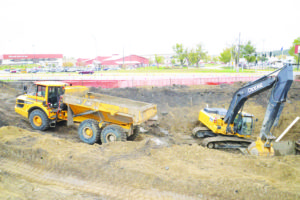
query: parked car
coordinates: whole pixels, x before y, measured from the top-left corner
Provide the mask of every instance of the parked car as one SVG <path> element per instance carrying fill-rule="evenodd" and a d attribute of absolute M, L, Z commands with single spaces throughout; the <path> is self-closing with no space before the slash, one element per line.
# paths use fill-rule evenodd
<path fill-rule="evenodd" d="M 101 71 L 103 69 L 100 67 L 95 67 L 95 70 L 93 71 Z"/>
<path fill-rule="evenodd" d="M 39 72 L 39 70 L 34 68 L 30 68 L 32 69 L 28 69 L 27 72 L 28 73 L 35 73 Z"/>
<path fill-rule="evenodd" d="M 95 72 L 93 71 L 80 71 L 77 73 L 82 74 L 93 74 Z"/>
<path fill-rule="evenodd" d="M 129 67 L 127 67 L 126 70 L 134 70 L 135 68 L 131 66 Z"/>
<path fill-rule="evenodd" d="M 68 69 L 62 68 L 56 68 L 56 72 L 66 72 L 67 70 Z"/>
<path fill-rule="evenodd" d="M 69 72 L 76 72 L 77 71 L 76 67 L 71 67 L 66 70 Z"/>

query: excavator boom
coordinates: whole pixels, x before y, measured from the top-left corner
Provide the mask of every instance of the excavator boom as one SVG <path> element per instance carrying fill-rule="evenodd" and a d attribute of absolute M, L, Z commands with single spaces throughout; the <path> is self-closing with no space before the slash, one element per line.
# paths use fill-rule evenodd
<path fill-rule="evenodd" d="M 199 115 L 199 119 L 202 124 L 206 126 L 209 130 L 200 130 L 198 127 L 193 131 L 195 136 L 200 138 L 209 137 L 203 140 L 204 145 L 210 148 L 214 148 L 217 146 L 221 147 L 222 146 L 226 148 L 235 144 L 243 144 L 252 142 L 244 138 L 250 135 L 253 129 L 253 115 L 242 112 L 243 107 L 246 101 L 250 98 L 272 88 L 268 104 L 259 137 L 255 143 L 251 144 L 248 148 L 249 153 L 259 155 L 273 155 L 274 153 L 272 146 L 272 142 L 275 138 L 270 131 L 273 126 L 277 126 L 279 118 L 283 109 L 287 96 L 287 94 L 293 82 L 293 67 L 290 63 L 283 67 L 252 82 L 250 82 L 235 92 L 229 107 L 227 111 L 219 113 L 220 108 L 207 108 L 200 111 Z M 236 137 L 234 140 L 232 136 Z"/>
<path fill-rule="evenodd" d="M 244 105 L 247 100 L 253 96 L 257 95 L 273 87 L 271 94 L 265 116 L 262 128 L 260 137 L 264 140 L 270 138 L 270 130 L 276 119 L 277 123 L 283 108 L 283 104 L 286 100 L 287 94 L 293 81 L 293 65 L 287 65 L 269 74 L 264 76 L 259 79 L 249 83 L 245 86 L 236 91 L 234 95 L 228 110 L 224 118 L 224 122 L 227 123 L 226 131 L 230 133 L 234 131 L 230 125 L 234 122 L 234 120 L 241 109 Z M 272 76 L 270 75 L 277 73 L 277 76 Z"/>

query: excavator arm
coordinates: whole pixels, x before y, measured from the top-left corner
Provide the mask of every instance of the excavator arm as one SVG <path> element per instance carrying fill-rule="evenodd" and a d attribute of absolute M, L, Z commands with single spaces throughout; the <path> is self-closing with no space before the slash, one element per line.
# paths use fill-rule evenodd
<path fill-rule="evenodd" d="M 280 116 L 289 90 L 292 84 L 293 80 L 293 66 L 288 64 L 283 67 L 252 82 L 249 82 L 248 84 L 236 91 L 234 95 L 228 110 L 223 120 L 228 124 L 226 130 L 226 131 L 231 133 L 236 131 L 229 125 L 233 123 L 237 115 L 248 99 L 265 91 L 272 88 L 270 97 L 260 134 L 260 138 L 266 142 L 264 147 L 270 147 L 270 143 L 274 138 L 270 131 L 273 125 L 277 125 Z M 272 77 L 276 73 L 278 74 Z"/>

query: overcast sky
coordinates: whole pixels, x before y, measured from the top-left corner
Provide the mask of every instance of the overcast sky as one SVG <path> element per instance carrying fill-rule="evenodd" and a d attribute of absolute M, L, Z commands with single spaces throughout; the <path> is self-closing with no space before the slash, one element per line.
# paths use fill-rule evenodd
<path fill-rule="evenodd" d="M 217 55 L 225 48 L 238 41 L 238 36 L 240 31 L 242 43 L 251 39 L 258 51 L 278 50 L 283 46 L 284 50 L 290 47 L 294 39 L 300 36 L 300 0 L 205 0 L 105 0 L 90 1 L 90 0 L 73 1 L 55 0 L 2 0 L 0 4 L 0 54 L 15 53 L 61 53 L 66 56 L 90 58 L 99 55 L 122 54 L 124 48 L 125 55 L 132 54 L 144 55 L 155 54 L 166 54 L 173 53 L 172 46 L 177 43 L 181 43 L 186 47 L 192 48 L 201 42 L 210 55 Z"/>

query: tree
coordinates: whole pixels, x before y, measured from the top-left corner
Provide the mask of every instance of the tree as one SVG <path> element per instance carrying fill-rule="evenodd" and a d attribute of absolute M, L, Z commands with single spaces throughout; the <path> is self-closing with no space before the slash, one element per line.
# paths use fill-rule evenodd
<path fill-rule="evenodd" d="M 256 59 L 254 55 L 253 54 L 255 53 L 256 49 L 251 43 L 251 41 L 248 41 L 246 45 L 241 45 L 240 48 L 241 55 L 250 63 L 250 62 L 254 62 Z"/>
<path fill-rule="evenodd" d="M 260 61 L 262 61 L 263 62 L 268 60 L 265 56 L 259 55 L 258 57 L 257 55 L 257 60 Z"/>
<path fill-rule="evenodd" d="M 298 59 L 299 53 L 298 55 L 296 54 L 295 53 L 295 45 L 300 45 L 300 37 L 299 37 L 295 39 L 292 46 L 290 47 L 289 54 L 294 57 L 295 61 L 298 62 Z"/>
<path fill-rule="evenodd" d="M 215 55 L 212 59 L 213 62 L 215 63 L 219 61 L 218 57 L 216 56 Z"/>
<path fill-rule="evenodd" d="M 178 44 L 178 42 L 174 47 L 173 45 L 173 49 L 176 54 L 175 58 L 176 57 L 180 62 L 182 67 L 184 65 L 186 57 L 186 49 L 185 51 L 182 44 Z"/>
<path fill-rule="evenodd" d="M 201 44 L 198 44 L 196 48 L 197 59 L 196 63 L 198 68 L 200 60 L 202 59 L 202 60 L 206 58 L 207 56 L 207 52 L 205 51 L 204 50 Z"/>
<path fill-rule="evenodd" d="M 172 57 L 171 61 L 173 68 L 176 63 L 176 60 L 173 58 Z"/>
<path fill-rule="evenodd" d="M 71 67 L 75 65 L 71 62 L 64 62 L 63 65 L 63 67 Z"/>
<path fill-rule="evenodd" d="M 204 62 L 208 62 L 212 60 L 212 57 L 209 55 L 207 55 L 204 60 L 206 61 Z"/>
<path fill-rule="evenodd" d="M 158 70 L 159 68 L 159 64 L 165 63 L 164 62 L 164 57 L 162 56 L 158 56 L 160 55 L 155 54 L 155 61 L 157 65 Z"/>
<path fill-rule="evenodd" d="M 152 66 L 150 65 L 154 64 L 154 62 L 152 58 L 149 58 L 149 66 Z"/>
<path fill-rule="evenodd" d="M 231 49 L 231 55 L 235 63 L 237 64 L 238 60 L 238 46 L 234 45 L 233 45 Z"/>
<path fill-rule="evenodd" d="M 276 57 L 280 60 L 283 59 L 285 59 L 288 57 L 286 55 L 280 55 Z"/>
<path fill-rule="evenodd" d="M 188 51 L 189 50 L 185 50 L 189 53 L 187 53 L 187 57 L 186 57 L 188 62 L 188 66 L 191 65 L 195 65 L 193 64 L 197 63 L 198 59 L 198 55 L 196 51 L 192 48 L 192 49 Z"/>
<path fill-rule="evenodd" d="M 223 51 L 220 55 L 219 60 L 224 63 L 227 63 L 231 61 L 232 53 L 232 48 L 227 48 L 223 50 Z"/>

